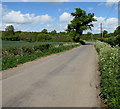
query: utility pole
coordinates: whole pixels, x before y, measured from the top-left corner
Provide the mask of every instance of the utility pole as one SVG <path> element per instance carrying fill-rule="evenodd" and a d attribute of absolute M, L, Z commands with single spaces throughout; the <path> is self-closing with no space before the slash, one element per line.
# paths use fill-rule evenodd
<path fill-rule="evenodd" d="M 100 27 L 101 38 L 103 38 L 103 32 L 102 28 L 102 24 L 101 22 Z"/>

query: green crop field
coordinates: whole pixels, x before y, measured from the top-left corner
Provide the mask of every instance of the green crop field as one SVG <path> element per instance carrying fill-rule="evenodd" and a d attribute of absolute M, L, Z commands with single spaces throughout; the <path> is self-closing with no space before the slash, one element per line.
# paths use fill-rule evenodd
<path fill-rule="evenodd" d="M 33 42 L 19 41 L 2 41 L 2 46 L 3 50 L 5 48 L 15 47 L 28 46 L 38 45 L 43 44 L 52 44 L 55 45 L 53 44 L 57 45 L 55 44 L 66 43 L 64 42 Z"/>

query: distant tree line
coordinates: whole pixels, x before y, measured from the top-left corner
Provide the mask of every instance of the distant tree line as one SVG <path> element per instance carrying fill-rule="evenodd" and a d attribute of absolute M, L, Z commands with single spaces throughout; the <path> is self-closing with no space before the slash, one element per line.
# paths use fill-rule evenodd
<path fill-rule="evenodd" d="M 3 40 L 16 41 L 20 41 L 20 40 L 32 42 L 39 41 L 44 42 L 44 41 L 48 42 L 47 41 L 51 42 L 55 41 L 56 42 L 72 42 L 76 40 L 75 38 L 76 38 L 75 34 L 77 33 L 73 32 L 63 32 L 57 33 L 56 30 L 54 30 L 50 32 L 47 31 L 47 29 L 44 29 L 40 32 L 26 32 L 18 31 L 14 31 L 14 27 L 11 25 L 9 26 L 7 26 L 5 30 L 6 31 L 1 31 L 2 33 L 1 39 Z M 101 40 L 101 38 L 100 34 L 93 34 L 90 32 L 86 33 L 88 34 L 84 34 L 80 35 L 80 39 L 83 40 Z M 119 25 L 113 33 L 108 33 L 105 29 L 103 32 L 104 39 L 107 38 L 113 37 L 112 38 L 117 36 L 120 35 L 120 27 Z"/>
<path fill-rule="evenodd" d="M 47 31 L 47 29 L 44 29 L 40 32 L 26 32 L 18 31 L 14 31 L 14 28 L 11 24 L 9 27 L 8 25 L 5 29 L 5 31 L 2 31 L 2 38 L 1 36 L 2 40 L 18 41 L 22 40 L 25 41 L 33 42 L 38 41 L 44 42 L 45 41 L 51 41 L 62 42 L 66 41 L 64 42 L 72 41 L 72 40 L 66 32 L 63 32 L 57 33 L 56 30 L 54 30 L 50 32 Z"/>

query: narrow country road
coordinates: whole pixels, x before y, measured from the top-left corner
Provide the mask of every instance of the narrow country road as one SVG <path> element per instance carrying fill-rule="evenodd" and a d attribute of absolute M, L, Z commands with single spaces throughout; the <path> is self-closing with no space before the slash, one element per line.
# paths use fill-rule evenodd
<path fill-rule="evenodd" d="M 97 91 L 96 87 L 98 83 L 97 70 L 97 56 L 96 51 L 94 47 L 94 45 L 83 45 L 85 46 L 78 47 L 66 52 L 52 55 L 30 62 L 26 63 L 15 68 L 3 71 L 2 92 L 3 90 L 2 98 L 3 96 L 3 107 L 98 107 L 99 105 L 99 101 L 97 97 Z"/>

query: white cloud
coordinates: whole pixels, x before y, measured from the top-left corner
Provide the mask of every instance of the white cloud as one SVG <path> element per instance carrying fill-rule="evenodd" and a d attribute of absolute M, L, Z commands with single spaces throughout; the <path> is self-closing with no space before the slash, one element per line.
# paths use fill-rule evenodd
<path fill-rule="evenodd" d="M 107 5 L 111 5 L 119 2 L 119 0 L 106 0 L 107 4 Z"/>
<path fill-rule="evenodd" d="M 36 31 L 39 31 L 39 27 L 36 27 L 37 24 L 41 24 L 44 25 L 49 24 L 49 23 L 54 21 L 56 19 L 54 19 L 50 16 L 48 14 L 37 16 L 36 16 L 33 14 L 23 14 L 19 11 L 15 11 L 11 10 L 13 11 L 9 10 L 10 11 L 6 10 L 8 11 L 4 10 L 6 11 L 4 12 L 2 20 L 3 20 L 3 25 L 1 21 L 0 26 L 0 30 L 4 30 L 6 26 L 11 25 L 13 25 L 16 31 L 18 30 L 25 31 L 35 31 L 36 28 Z M 34 24 L 34 29 L 33 27 Z"/>
<path fill-rule="evenodd" d="M 97 19 L 97 22 L 104 22 L 105 21 L 105 17 L 98 17 L 94 16 L 95 19 Z"/>
<path fill-rule="evenodd" d="M 119 2 L 119 0 L 106 0 L 106 2 Z"/>
<path fill-rule="evenodd" d="M 104 25 L 106 29 L 107 29 L 111 32 L 113 32 L 116 28 L 118 25 L 118 18 L 110 18 L 106 20 L 105 25 Z"/>
<path fill-rule="evenodd" d="M 19 11 L 10 11 L 10 12 L 3 16 L 3 22 L 6 23 L 10 23 L 25 24 L 39 23 L 43 24 L 51 22 L 54 20 L 52 17 L 46 14 L 47 15 L 36 16 L 33 14 L 23 14 Z"/>
<path fill-rule="evenodd" d="M 4 16 L 3 17 L 3 21 L 6 23 L 16 23 L 23 24 L 27 23 L 31 23 L 34 21 L 32 21 L 34 17 L 34 15 L 27 14 L 23 14 L 19 11 L 12 11 L 10 12 Z"/>
<path fill-rule="evenodd" d="M 106 2 L 102 2 L 98 4 L 98 6 L 107 5 L 105 6 L 109 7 L 114 5 L 117 6 L 117 5 L 119 1 L 120 0 L 106 0 Z"/>
<path fill-rule="evenodd" d="M 34 25 L 34 29 L 33 26 L 25 27 L 22 26 L 22 25 L 19 27 L 20 28 L 16 30 L 29 31 L 31 31 L 38 32 L 44 29 L 47 29 L 49 33 L 50 32 L 54 30 L 56 30 L 58 32 L 64 32 L 67 28 L 67 24 L 66 23 L 58 24 L 60 23 L 56 23 L 54 24 L 50 24 L 39 26 Z"/>
<path fill-rule="evenodd" d="M 116 18 L 110 18 L 106 19 L 103 17 L 95 17 L 97 20 L 97 22 L 93 22 L 94 26 L 95 27 L 93 27 L 91 32 L 96 33 L 100 33 L 100 23 L 104 24 L 103 25 L 103 30 L 107 30 L 109 32 L 113 32 L 116 28 L 118 25 L 118 19 Z M 48 24 L 41 27 L 37 27 L 33 28 L 32 27 L 28 30 L 31 31 L 31 30 L 34 31 L 40 31 L 45 28 L 49 31 L 56 30 L 58 32 L 64 32 L 67 28 L 68 23 L 66 22 L 62 23 Z M 85 33 L 88 31 L 89 31 L 88 29 Z"/>
<path fill-rule="evenodd" d="M 98 3 L 98 6 L 104 6 L 109 7 L 114 5 L 116 9 L 118 7 L 118 3 L 120 0 L 105 0 L 107 1 Z"/>
<path fill-rule="evenodd" d="M 74 17 L 70 15 L 72 14 L 65 12 L 63 14 L 59 16 L 60 21 L 63 22 L 70 22 L 73 18 Z"/>
<path fill-rule="evenodd" d="M 92 29 L 92 32 L 95 33 L 100 33 L 100 23 L 104 24 L 103 25 L 103 30 L 107 30 L 109 32 L 113 32 L 116 28 L 118 25 L 118 18 L 110 18 L 106 19 L 103 17 L 94 17 L 98 20 L 95 22 L 93 22 L 94 26 Z"/>
<path fill-rule="evenodd" d="M 45 28 L 49 31 L 56 30 L 58 32 L 63 32 L 67 29 L 67 25 L 69 24 L 65 23 L 61 23 L 63 24 L 56 23 L 58 24 L 51 24 L 47 25 L 41 29 L 41 30 Z"/>
<path fill-rule="evenodd" d="M 40 22 L 42 24 L 48 23 L 54 21 L 54 19 L 50 16 L 48 14 L 44 14 L 46 15 L 43 15 L 35 17 L 34 18 L 36 22 Z"/>
<path fill-rule="evenodd" d="M 67 25 L 69 25 L 65 23 L 63 24 L 59 24 L 57 28 L 57 31 L 59 32 L 63 32 L 67 29 Z"/>

